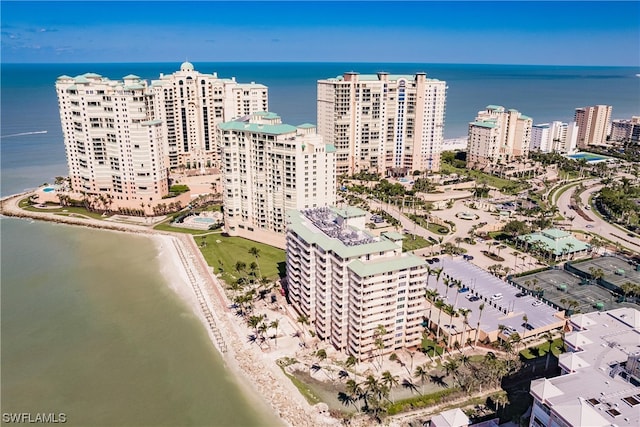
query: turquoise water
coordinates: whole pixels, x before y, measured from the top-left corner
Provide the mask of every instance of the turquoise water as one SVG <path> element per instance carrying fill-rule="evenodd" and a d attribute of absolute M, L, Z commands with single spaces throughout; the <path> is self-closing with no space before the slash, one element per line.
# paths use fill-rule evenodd
<path fill-rule="evenodd" d="M 56 190 L 52 187 L 47 187 L 43 189 L 43 192 L 51 192 Z"/>
<path fill-rule="evenodd" d="M 198 217 L 197 217 L 192 220 L 199 223 L 201 223 L 211 224 L 216 222 L 218 221 L 212 218 Z"/>
<path fill-rule="evenodd" d="M 2 412 L 65 412 L 68 426 L 268 426 L 279 424 L 275 418 L 249 402 L 230 376 L 201 323 L 186 304 L 169 288 L 160 274 L 153 243 L 145 237 L 7 218 L 2 218 L 2 293 L 1 308 L 2 344 L 1 348 L 2 380 Z"/>
<path fill-rule="evenodd" d="M 581 153 L 570 154 L 572 155 L 567 155 L 566 157 L 577 160 L 584 159 L 588 161 L 598 161 L 608 159 L 611 157 L 595 154 L 589 153 L 585 153 L 579 152 Z"/>

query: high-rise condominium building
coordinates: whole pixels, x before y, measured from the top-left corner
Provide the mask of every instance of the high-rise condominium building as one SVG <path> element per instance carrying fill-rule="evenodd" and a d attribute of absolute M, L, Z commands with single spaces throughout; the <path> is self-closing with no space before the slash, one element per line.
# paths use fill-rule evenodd
<path fill-rule="evenodd" d="M 629 120 L 613 120 L 611 128 L 610 141 L 615 142 L 640 142 L 640 116 L 634 116 Z"/>
<path fill-rule="evenodd" d="M 420 344 L 424 328 L 422 324 L 426 306 L 424 295 L 427 276 L 427 264 L 423 258 L 402 251 L 402 235 L 390 232 L 374 238 L 365 231 L 366 212 L 354 207 L 340 208 L 325 207 L 288 212 L 289 222 L 286 239 L 287 291 L 292 305 L 301 314 L 308 318 L 316 334 L 322 339 L 328 340 L 335 348 L 363 360 Z"/>
<path fill-rule="evenodd" d="M 483 168 L 489 164 L 502 162 L 506 163 L 518 158 L 526 158 L 529 153 L 531 138 L 532 119 L 513 109 L 506 110 L 503 106 L 489 105 L 484 111 L 480 111 L 475 121 L 469 124 L 469 136 L 467 154 L 467 167 L 474 169 Z"/>
<path fill-rule="evenodd" d="M 326 144 L 321 136 L 317 134 L 315 126 L 307 124 L 296 127 L 282 123 L 280 117 L 273 113 L 262 112 L 234 121 L 219 124 L 219 136 L 222 146 L 225 226 L 231 235 L 243 235 L 250 231 L 254 239 L 258 239 L 261 231 L 273 245 L 284 247 L 284 234 L 286 230 L 286 211 L 293 209 L 304 209 L 332 205 L 336 199 L 335 148 L 330 144 Z"/>
<path fill-rule="evenodd" d="M 161 75 L 159 79 L 152 81 L 151 88 L 155 97 L 154 116 L 164 122 L 164 136 L 167 142 L 170 168 L 181 166 L 197 169 L 219 165 L 219 150 L 215 138 L 216 134 L 215 125 L 260 111 L 268 111 L 268 87 L 254 83 L 245 84 L 236 82 L 235 78 L 228 79 L 218 78 L 217 74 L 203 74 L 195 70 L 191 63 L 185 62 L 181 66 L 179 71 L 169 75 Z"/>
<path fill-rule="evenodd" d="M 428 78 L 424 72 L 413 75 L 393 75 L 386 73 L 366 75 L 350 72 L 338 77 L 318 81 L 318 130 L 328 143 L 335 145 L 336 151 L 337 174 L 352 174 L 362 171 L 403 174 L 417 170 L 424 171 L 438 171 L 444 127 L 446 92 L 447 87 L 444 81 Z"/>
<path fill-rule="evenodd" d="M 575 109 L 574 120 L 578 127 L 578 138 L 577 140 L 578 148 L 585 148 L 591 145 L 601 145 L 606 143 L 606 139 L 609 131 L 612 107 L 605 105 L 598 105 Z"/>
<path fill-rule="evenodd" d="M 114 207 L 139 207 L 161 200 L 168 192 L 168 172 L 169 166 L 166 146 L 163 136 L 162 121 L 155 119 L 150 111 L 153 99 L 148 90 L 147 83 L 136 76 L 131 75 L 124 77 L 122 81 L 112 81 L 97 74 L 89 73 L 77 77 L 61 76 L 55 81 L 70 178 L 73 191 L 87 195 L 107 198 Z"/>
<path fill-rule="evenodd" d="M 108 197 L 117 206 L 142 206 L 142 202 L 150 202 L 161 198 L 168 193 L 168 170 L 181 165 L 193 168 L 217 166 L 220 149 L 216 141 L 216 124 L 268 108 L 267 87 L 257 84 L 239 84 L 233 79 L 219 79 L 216 74 L 206 75 L 195 71 L 192 64 L 184 62 L 178 72 L 168 76 L 162 75 L 150 84 L 136 76 L 129 75 L 118 81 L 91 73 L 74 77 L 62 76 L 57 79 L 56 86 L 70 177 L 75 191 Z"/>
<path fill-rule="evenodd" d="M 559 121 L 555 121 L 550 123 L 532 125 L 530 151 L 539 151 L 545 153 L 555 152 L 560 153 L 570 153 L 575 152 L 577 140 L 577 126 L 575 122 L 565 123 Z"/>

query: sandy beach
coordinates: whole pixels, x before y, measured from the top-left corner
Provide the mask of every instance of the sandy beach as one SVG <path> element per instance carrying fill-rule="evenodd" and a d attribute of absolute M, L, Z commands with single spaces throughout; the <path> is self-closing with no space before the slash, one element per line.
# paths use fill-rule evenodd
<path fill-rule="evenodd" d="M 282 421 L 282 425 L 305 427 L 335 425 L 340 421 L 323 415 L 308 403 L 268 354 L 263 354 L 259 347 L 249 343 L 246 338 L 251 332 L 229 309 L 229 303 L 224 294 L 223 286 L 210 270 L 191 235 L 159 232 L 141 225 L 110 222 L 85 217 L 56 215 L 52 213 L 24 211 L 18 207 L 18 202 L 29 194 L 28 193 L 6 197 L 1 201 L 0 214 L 115 231 L 148 235 L 156 245 L 161 272 L 166 279 L 167 285 L 189 306 L 207 329 L 212 343 L 220 352 L 227 368 L 234 376 L 255 408 L 274 415 Z M 287 348 L 281 347 L 282 352 L 287 353 Z"/>

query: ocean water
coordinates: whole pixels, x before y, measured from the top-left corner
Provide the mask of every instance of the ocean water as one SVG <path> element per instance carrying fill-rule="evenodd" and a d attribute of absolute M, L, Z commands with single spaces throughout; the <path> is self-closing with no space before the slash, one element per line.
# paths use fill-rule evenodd
<path fill-rule="evenodd" d="M 253 411 L 224 368 L 202 326 L 157 273 L 155 251 L 150 242 L 140 237 L 5 218 L 0 219 L 1 234 L 2 336 L 2 410 L 21 412 L 66 412 L 69 425 L 269 425 L 272 421 Z M 640 69 L 631 67 L 561 67 L 427 64 L 267 63 L 194 63 L 196 70 L 236 78 L 241 82 L 256 81 L 269 86 L 270 109 L 281 115 L 286 124 L 316 123 L 316 81 L 351 71 L 366 73 L 385 71 L 397 74 L 421 71 L 448 83 L 445 138 L 465 136 L 468 122 L 488 104 L 500 104 L 533 117 L 536 124 L 554 120 L 571 121 L 575 107 L 598 104 L 612 104 L 614 119 L 640 115 Z M 180 62 L 160 64 L 1 64 L 0 195 L 4 196 L 37 186 L 67 172 L 54 85 L 57 76 L 95 72 L 115 80 L 132 73 L 149 80 L 179 70 Z"/>
<path fill-rule="evenodd" d="M 640 67 L 600 67 L 433 64 L 317 63 L 194 63 L 195 70 L 205 73 L 217 72 L 220 77 L 236 77 L 239 82 L 257 82 L 269 86 L 270 110 L 279 114 L 285 123 L 296 125 L 304 123 L 316 123 L 316 80 L 337 76 L 351 70 L 364 74 L 385 71 L 396 74 L 426 72 L 428 77 L 447 81 L 448 87 L 444 138 L 466 137 L 468 124 L 485 105 L 496 104 L 516 109 L 533 118 L 535 123 L 543 123 L 555 120 L 572 121 L 575 108 L 588 105 L 605 104 L 613 106 L 613 118 L 629 118 L 640 113 Z M 94 72 L 112 79 L 120 79 L 127 74 L 134 74 L 148 80 L 159 78 L 160 73 L 171 74 L 180 68 L 180 63 L 80 64 L 1 64 L 1 154 L 2 180 L 0 192 L 3 196 L 50 181 L 54 176 L 66 174 L 66 163 L 55 90 L 55 79 L 61 75 L 74 76 L 88 72 Z M 46 130 L 47 134 L 19 134 Z"/>
<path fill-rule="evenodd" d="M 178 299 L 160 274 L 153 243 L 147 237 L 2 217 L 2 292 L 1 309 L 2 331 L 2 413 L 65 413 L 68 426 L 250 426 L 279 425 L 275 417 L 254 407 L 246 398 L 225 369 L 204 328 L 188 306 Z"/>

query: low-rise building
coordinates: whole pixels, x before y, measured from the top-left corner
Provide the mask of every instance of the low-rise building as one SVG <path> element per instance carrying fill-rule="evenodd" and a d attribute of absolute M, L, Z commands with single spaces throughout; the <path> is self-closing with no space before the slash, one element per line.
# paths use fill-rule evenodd
<path fill-rule="evenodd" d="M 424 292 L 427 275 L 426 262 L 423 258 L 402 251 L 402 235 L 392 232 L 375 238 L 365 230 L 366 212 L 355 207 L 337 208 L 325 207 L 290 211 L 286 242 L 287 293 L 289 301 L 297 312 L 307 318 L 318 337 L 328 341 L 336 348 L 361 360 L 383 355 L 401 349 L 419 346 L 422 338 L 425 303 Z"/>
<path fill-rule="evenodd" d="M 525 248 L 525 250 L 530 250 L 533 248 L 538 248 L 550 258 L 557 260 L 567 257 L 575 257 L 584 255 L 590 250 L 590 245 L 577 239 L 570 233 L 563 230 L 555 229 L 546 229 L 539 232 L 532 233 L 518 237 L 518 239 Z"/>
<path fill-rule="evenodd" d="M 610 426 L 640 426 L 640 379 L 636 368 L 639 354 L 638 349 L 640 342 L 640 311 L 630 308 L 621 308 L 610 311 L 576 315 L 571 317 L 569 324 L 573 331 L 565 335 L 565 345 L 569 351 L 559 356 L 559 364 L 563 375 L 550 379 L 544 378 L 532 381 L 530 391 L 534 399 L 529 427 Z"/>

